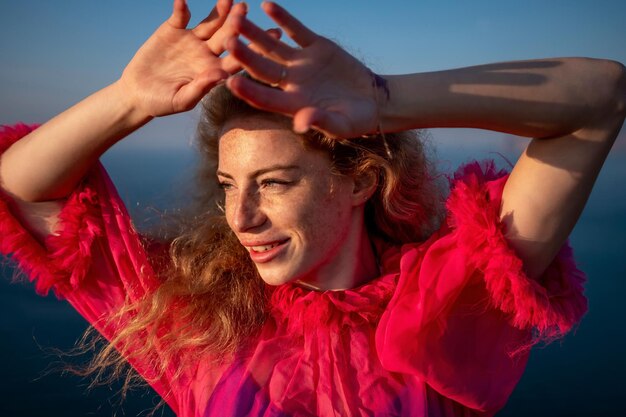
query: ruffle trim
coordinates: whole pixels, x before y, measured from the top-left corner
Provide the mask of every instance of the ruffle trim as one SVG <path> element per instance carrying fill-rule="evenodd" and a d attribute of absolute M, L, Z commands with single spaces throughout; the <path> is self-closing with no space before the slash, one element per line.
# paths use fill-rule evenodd
<path fill-rule="evenodd" d="M 4 125 L 0 126 L 0 154 L 4 153 L 10 146 L 37 128 L 40 125 L 34 124 L 29 125 L 22 123 L 18 123 L 12 126 Z"/>
<path fill-rule="evenodd" d="M 451 193 L 447 203 L 449 214 L 448 223 L 457 233 L 459 245 L 469 254 L 476 267 L 484 273 L 486 287 L 491 297 L 491 301 L 498 309 L 512 316 L 511 325 L 521 329 L 535 328 L 536 332 L 533 344 L 539 341 L 549 341 L 564 336 L 583 316 L 587 310 L 587 301 L 583 293 L 583 285 L 586 279 L 584 274 L 576 267 L 571 248 L 566 243 L 541 279 L 533 280 L 527 277 L 523 270 L 522 262 L 508 245 L 504 235 L 503 225 L 499 221 L 500 197 L 505 181 L 506 171 L 497 171 L 493 161 L 480 164 L 476 162 L 461 167 L 455 175 Z M 490 187 L 500 187 L 495 198 L 491 198 Z M 488 184 L 488 181 L 500 179 L 500 182 Z"/>
<path fill-rule="evenodd" d="M 10 209 L 11 199 L 0 191 L 0 252 L 9 256 L 35 285 L 36 292 L 41 295 L 47 295 L 52 288 L 58 298 L 64 298 L 67 293 L 78 287 L 85 277 L 91 265 L 91 247 L 95 239 L 102 234 L 103 229 L 101 220 L 97 214 L 98 200 L 96 192 L 87 184 L 71 194 L 59 215 L 60 231 L 56 234 L 48 236 L 43 246 L 34 238 L 14 216 Z M 15 142 L 35 129 L 38 125 L 26 125 L 21 123 L 14 126 L 2 126 L 0 130 L 0 153 L 5 151 Z"/>
<path fill-rule="evenodd" d="M 286 325 L 288 329 L 296 333 L 305 332 L 309 329 L 326 328 L 334 322 L 340 326 L 350 325 L 367 322 L 377 324 L 384 309 L 390 300 L 396 287 L 397 281 L 397 274 L 386 274 L 369 282 L 357 288 L 338 291 L 313 291 L 294 284 L 287 284 L 276 287 L 271 297 L 271 312 L 279 324 Z"/>

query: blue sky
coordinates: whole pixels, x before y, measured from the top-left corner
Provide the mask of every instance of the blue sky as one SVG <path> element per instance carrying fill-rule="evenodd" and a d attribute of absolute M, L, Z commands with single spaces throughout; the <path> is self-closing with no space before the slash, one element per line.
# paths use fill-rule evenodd
<path fill-rule="evenodd" d="M 337 41 L 379 73 L 398 73 L 435 70 L 497 61 L 560 56 L 584 56 L 608 58 L 626 62 L 626 2 L 618 0 L 602 1 L 550 0 L 504 1 L 335 0 L 284 0 L 283 4 L 313 29 Z M 171 2 L 164 0 L 54 0 L 23 0 L 0 2 L 0 49 L 3 59 L 0 68 L 0 124 L 17 121 L 42 122 L 99 88 L 116 79 L 135 51 L 170 12 Z M 187 146 L 194 130 L 196 116 L 191 113 L 155 122 L 135 134 L 133 139 L 121 146 Z M 211 1 L 189 0 L 194 22 L 199 21 L 211 7 Z M 249 1 L 251 18 L 266 27 L 270 24 L 259 9 L 260 0 Z M 469 137 L 490 137 L 494 135 L 468 132 Z M 436 131 L 434 137 L 448 137 L 452 133 Z"/>

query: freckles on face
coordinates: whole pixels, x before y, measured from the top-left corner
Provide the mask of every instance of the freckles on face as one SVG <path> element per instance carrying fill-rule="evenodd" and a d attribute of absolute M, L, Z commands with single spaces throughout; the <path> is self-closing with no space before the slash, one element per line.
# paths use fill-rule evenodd
<path fill-rule="evenodd" d="M 350 179 L 332 174 L 330 160 L 325 153 L 304 148 L 301 138 L 290 130 L 285 123 L 258 118 L 236 119 L 226 124 L 220 142 L 218 176 L 225 193 L 226 217 L 229 225 L 241 242 L 246 247 L 262 278 L 270 284 L 276 285 L 314 275 L 325 265 L 334 262 L 338 248 L 346 238 L 352 211 Z"/>

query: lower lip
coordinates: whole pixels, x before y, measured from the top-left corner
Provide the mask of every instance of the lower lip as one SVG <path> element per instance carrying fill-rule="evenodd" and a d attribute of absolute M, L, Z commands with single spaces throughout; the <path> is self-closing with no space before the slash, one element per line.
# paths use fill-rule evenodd
<path fill-rule="evenodd" d="M 250 256 L 253 262 L 258 263 L 265 263 L 269 262 L 278 256 L 284 251 L 286 250 L 287 244 L 290 241 L 288 240 L 281 243 L 277 246 L 269 250 L 261 252 L 257 252 L 253 250 L 250 250 Z"/>

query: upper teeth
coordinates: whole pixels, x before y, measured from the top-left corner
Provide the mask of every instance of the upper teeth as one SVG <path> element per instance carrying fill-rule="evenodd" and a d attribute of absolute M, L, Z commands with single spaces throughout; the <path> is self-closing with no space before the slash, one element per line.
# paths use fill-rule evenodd
<path fill-rule="evenodd" d="M 264 252 L 269 250 L 279 245 L 279 243 L 272 243 L 274 244 L 259 246 L 254 246 L 250 247 L 250 249 L 256 252 Z"/>

